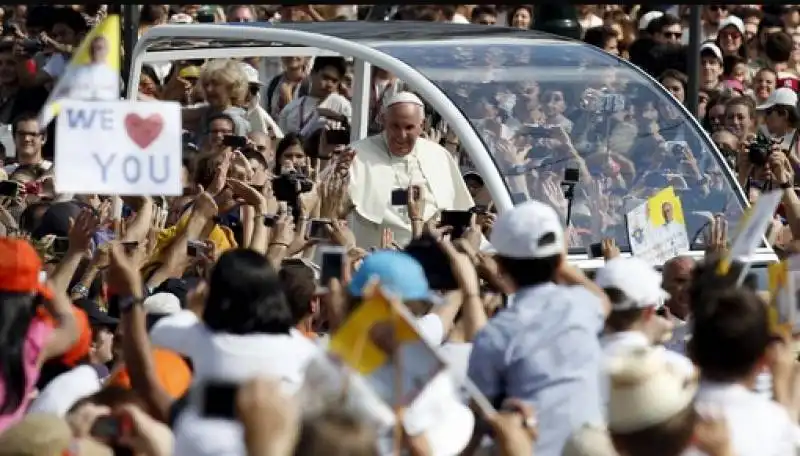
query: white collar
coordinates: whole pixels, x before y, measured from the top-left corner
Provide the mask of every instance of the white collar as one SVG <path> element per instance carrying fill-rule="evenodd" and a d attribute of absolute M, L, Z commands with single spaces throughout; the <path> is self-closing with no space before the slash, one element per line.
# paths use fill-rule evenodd
<path fill-rule="evenodd" d="M 601 344 L 604 345 L 614 344 L 635 345 L 637 346 L 642 345 L 649 346 L 650 342 L 643 332 L 632 330 L 624 331 L 606 334 L 603 335 L 601 339 Z"/>

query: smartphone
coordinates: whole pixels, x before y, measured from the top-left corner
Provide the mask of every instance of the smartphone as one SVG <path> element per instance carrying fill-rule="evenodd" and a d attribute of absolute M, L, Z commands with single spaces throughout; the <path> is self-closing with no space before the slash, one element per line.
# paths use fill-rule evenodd
<path fill-rule="evenodd" d="M 392 206 L 404 206 L 408 204 L 409 200 L 409 194 L 408 189 L 393 189 L 391 195 L 391 202 Z M 419 198 L 419 187 L 413 185 L 412 187 L 414 194 L 414 199 Z"/>
<path fill-rule="evenodd" d="M 602 253 L 602 247 L 601 243 L 592 243 L 591 245 L 590 243 L 588 250 L 589 258 L 600 258 L 603 256 Z"/>
<path fill-rule="evenodd" d="M 53 252 L 57 255 L 62 255 L 66 253 L 69 247 L 69 239 L 66 237 L 56 237 L 53 241 L 52 246 Z"/>
<path fill-rule="evenodd" d="M 391 206 L 404 206 L 408 204 L 408 189 L 393 189 L 391 193 Z"/>
<path fill-rule="evenodd" d="M 274 227 L 277 221 L 278 217 L 279 216 L 272 214 L 274 215 L 264 215 L 263 222 L 264 226 L 269 228 Z"/>
<path fill-rule="evenodd" d="M 471 224 L 473 214 L 469 211 L 443 210 L 441 214 L 440 226 L 450 226 L 454 228 L 450 235 L 451 239 L 456 239 L 462 237 L 464 233 Z"/>
<path fill-rule="evenodd" d="M 124 435 L 129 434 L 132 427 L 131 420 L 127 417 L 101 416 L 96 418 L 90 429 L 90 435 L 93 437 L 106 442 L 115 442 Z"/>
<path fill-rule="evenodd" d="M 684 141 L 665 141 L 664 145 L 667 151 L 671 154 L 680 157 L 682 157 L 688 149 L 688 142 Z"/>
<path fill-rule="evenodd" d="M 236 409 L 235 411 L 236 397 L 239 386 L 238 384 L 219 382 L 208 382 L 202 387 L 201 396 L 200 415 L 207 418 L 236 419 Z"/>
<path fill-rule="evenodd" d="M 327 130 L 325 133 L 325 137 L 327 144 L 332 145 L 345 145 L 350 144 L 350 131 L 346 129 L 338 129 L 334 130 Z"/>
<path fill-rule="evenodd" d="M 187 255 L 190 257 L 194 257 L 198 256 L 205 251 L 207 247 L 205 243 L 201 241 L 191 240 L 187 244 Z"/>
<path fill-rule="evenodd" d="M 320 282 L 323 287 L 326 287 L 330 280 L 334 278 L 342 280 L 346 263 L 346 252 L 343 246 L 331 246 L 327 245 L 320 247 L 321 263 L 321 271 Z"/>
<path fill-rule="evenodd" d="M 123 247 L 126 253 L 130 254 L 138 248 L 139 242 L 137 241 L 128 241 L 126 242 L 122 242 L 121 244 Z"/>
<path fill-rule="evenodd" d="M 331 220 L 327 219 L 311 219 L 309 224 L 308 233 L 308 238 L 311 240 L 318 240 L 325 241 L 331 239 L 327 227 L 331 225 Z"/>
<path fill-rule="evenodd" d="M 548 138 L 552 137 L 553 133 L 553 128 L 549 126 L 536 124 L 524 124 L 519 130 L 518 134 L 522 136 L 528 136 L 536 138 Z"/>
<path fill-rule="evenodd" d="M 247 138 L 243 136 L 231 135 L 226 135 L 223 139 L 222 144 L 225 146 L 231 147 L 235 149 L 239 149 L 247 147 Z"/>
<path fill-rule="evenodd" d="M 0 182 L 0 197 L 7 197 L 16 198 L 19 194 L 21 185 L 14 181 L 10 181 L 6 180 Z"/>
<path fill-rule="evenodd" d="M 441 247 L 437 241 L 429 235 L 424 235 L 419 238 L 413 240 L 405 247 L 404 252 L 416 259 L 422 267 L 431 289 L 439 291 L 444 291 L 457 290 L 459 286 L 454 274 L 447 254 Z"/>

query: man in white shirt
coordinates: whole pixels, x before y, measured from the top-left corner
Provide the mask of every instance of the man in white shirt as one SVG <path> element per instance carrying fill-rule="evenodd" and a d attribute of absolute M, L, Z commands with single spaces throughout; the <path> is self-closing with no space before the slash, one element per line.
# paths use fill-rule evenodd
<path fill-rule="evenodd" d="M 735 289 L 730 286 L 730 281 L 718 281 L 709 278 L 703 285 L 706 289 L 719 291 L 706 293 L 701 303 L 694 303 L 692 336 L 689 347 L 691 357 L 701 374 L 700 386 L 696 399 L 697 406 L 718 409 L 726 419 L 732 442 L 732 454 L 739 456 L 765 456 L 794 455 L 800 442 L 800 428 L 780 404 L 764 397 L 753 390 L 757 378 L 765 366 L 775 362 L 767 353 L 774 341 L 770 328 L 770 320 L 767 307 L 752 290 L 743 288 Z M 784 376 L 780 370 L 773 370 L 773 383 L 783 383 L 783 388 L 776 388 L 776 394 L 779 390 L 791 395 L 791 367 Z M 792 399 L 777 397 L 785 403 Z M 700 454 L 692 451 L 691 455 Z"/>
<path fill-rule="evenodd" d="M 344 160 L 350 160 L 348 192 L 354 211 L 350 224 L 359 246 L 368 247 L 379 245 L 384 227 L 390 229 L 398 245 L 406 245 L 412 238 L 412 223 L 429 220 L 440 210 L 469 210 L 474 203 L 462 178 L 458 166 L 448 151 L 436 143 L 421 137 L 424 123 L 424 104 L 415 94 L 401 91 L 386 102 L 383 133 L 366 138 L 351 145 L 355 154 Z M 424 199 L 421 220 L 411 220 L 404 205 L 396 206 L 391 204 L 391 195 L 394 190 L 407 190 L 412 186 L 418 186 L 425 189 L 420 193 Z"/>
<path fill-rule="evenodd" d="M 290 132 L 299 133 L 308 125 L 317 120 L 318 116 L 316 109 L 321 103 L 325 102 L 327 108 L 348 116 L 352 110 L 349 100 L 338 93 L 339 86 L 347 71 L 347 63 L 343 57 L 317 57 L 314 62 L 311 73 L 311 94 L 294 99 L 280 113 L 277 123 L 284 135 Z"/>
<path fill-rule="evenodd" d="M 261 105 L 261 101 L 260 92 L 263 85 L 260 79 L 258 71 L 249 64 L 241 61 L 241 68 L 247 76 L 249 92 L 246 101 L 247 105 L 246 110 L 246 118 L 251 126 L 251 132 L 262 133 L 269 137 L 282 138 L 283 134 L 279 126 Z"/>
<path fill-rule="evenodd" d="M 611 311 L 606 320 L 604 335 L 599 339 L 605 356 L 609 359 L 632 347 L 648 347 L 660 343 L 669 333 L 673 324 L 656 312 L 663 305 L 667 293 L 661 288 L 662 276 L 646 262 L 637 258 L 627 258 L 617 257 L 607 262 L 605 266 L 597 272 L 595 281 L 598 286 L 604 289 L 611 303 Z M 694 369 L 690 360 L 679 353 L 662 349 L 667 362 L 688 373 L 692 373 Z M 607 378 L 604 374 L 601 381 L 605 383 L 603 394 L 608 395 Z"/>

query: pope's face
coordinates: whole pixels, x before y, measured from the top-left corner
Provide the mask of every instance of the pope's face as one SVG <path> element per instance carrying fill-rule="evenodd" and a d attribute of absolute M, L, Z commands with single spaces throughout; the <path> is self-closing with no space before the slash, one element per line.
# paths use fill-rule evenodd
<path fill-rule="evenodd" d="M 388 142 L 389 150 L 393 155 L 399 156 L 403 156 L 412 152 L 416 142 L 421 134 L 424 120 L 424 116 L 422 108 L 416 104 L 408 103 L 399 103 L 390 107 L 386 113 L 385 130 Z"/>

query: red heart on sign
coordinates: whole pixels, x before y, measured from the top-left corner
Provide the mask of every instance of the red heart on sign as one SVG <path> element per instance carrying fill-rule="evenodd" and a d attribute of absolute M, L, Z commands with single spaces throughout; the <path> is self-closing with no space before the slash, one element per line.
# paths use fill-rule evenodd
<path fill-rule="evenodd" d="M 153 114 L 144 118 L 132 112 L 125 117 L 125 127 L 129 138 L 141 148 L 144 149 L 151 145 L 160 135 L 163 129 L 164 123 L 162 116 L 158 114 Z"/>

